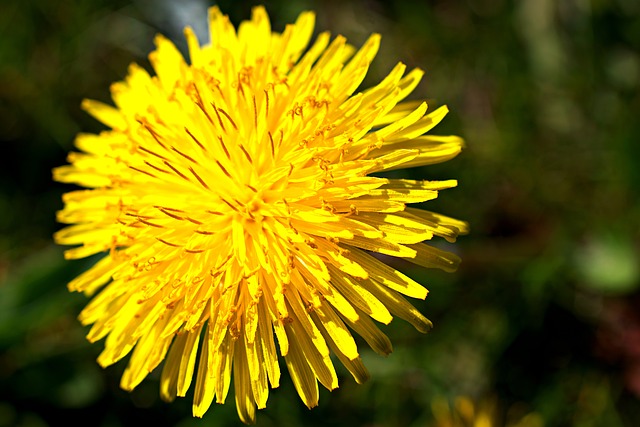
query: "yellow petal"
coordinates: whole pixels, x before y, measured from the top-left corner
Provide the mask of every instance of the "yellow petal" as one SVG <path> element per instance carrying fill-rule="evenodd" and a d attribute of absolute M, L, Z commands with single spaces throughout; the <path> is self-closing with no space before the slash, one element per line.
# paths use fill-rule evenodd
<path fill-rule="evenodd" d="M 318 387 L 315 375 L 308 364 L 305 356 L 295 341 L 293 340 L 288 353 L 285 357 L 285 361 L 292 381 L 297 392 L 302 400 L 308 408 L 312 408 L 318 405 Z"/>

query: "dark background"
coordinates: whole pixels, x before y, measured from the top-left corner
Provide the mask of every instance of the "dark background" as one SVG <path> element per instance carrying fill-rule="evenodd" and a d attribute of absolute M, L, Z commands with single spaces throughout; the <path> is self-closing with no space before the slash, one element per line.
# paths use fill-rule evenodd
<path fill-rule="evenodd" d="M 341 369 L 340 388 L 331 393 L 323 389 L 319 407 L 309 412 L 299 400 L 286 374 L 279 389 L 272 390 L 267 409 L 257 414 L 260 426 L 445 426 L 447 421 L 437 410 L 440 402 L 467 396 L 478 412 L 491 412 L 492 426 L 524 426 L 526 420 L 543 420 L 546 426 L 640 426 L 640 202 L 640 117 L 640 2 L 633 0 L 310 1 L 264 1 L 277 32 L 308 8 L 317 11 L 317 29 L 344 35 L 358 47 L 372 31 L 382 33 L 382 47 L 363 86 L 375 84 L 399 61 L 425 69 L 427 76 L 411 97 L 431 99 L 434 106 L 447 104 L 452 112 L 432 133 L 463 135 L 468 146 L 458 158 L 445 164 L 408 171 L 406 176 L 431 179 L 458 178 L 460 187 L 444 192 L 426 207 L 469 221 L 473 231 L 454 246 L 464 260 L 459 272 L 410 271 L 432 291 L 427 299 L 415 303 L 436 325 L 426 337 L 399 320 L 382 328 L 393 340 L 395 352 L 384 360 L 361 345 L 361 352 L 373 378 L 360 387 Z M 67 292 L 65 283 L 95 260 L 66 262 L 51 240 L 61 194 L 73 187 L 51 182 L 51 168 L 63 164 L 77 131 L 99 131 L 103 128 L 78 107 L 84 97 L 109 102 L 109 83 L 122 79 L 130 61 L 146 66 L 154 34 L 161 31 L 183 48 L 182 26 L 190 23 L 206 42 L 206 1 L 3 0 L 0 7 L 0 426 L 94 425 L 99 426 L 238 426 L 232 392 L 225 406 L 213 405 L 203 420 L 190 418 L 191 395 L 169 405 L 159 401 L 157 372 L 130 395 L 117 387 L 125 362 L 103 370 L 94 361 L 103 344 L 88 345 L 76 317 L 87 299 Z M 228 1 L 218 2 L 235 24 L 249 18 L 252 3 Z"/>

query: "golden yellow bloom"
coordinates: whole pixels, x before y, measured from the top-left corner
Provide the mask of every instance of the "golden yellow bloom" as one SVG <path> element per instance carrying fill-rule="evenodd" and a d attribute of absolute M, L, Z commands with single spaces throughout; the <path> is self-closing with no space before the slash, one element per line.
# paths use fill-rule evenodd
<path fill-rule="evenodd" d="M 190 28 L 185 29 L 190 59 L 189 65 L 170 41 L 158 35 L 157 48 L 149 57 L 156 76 L 133 64 L 125 81 L 111 85 L 115 108 L 96 101 L 84 101 L 83 108 L 111 129 L 97 135 L 79 134 L 69 165 L 54 169 L 54 179 L 90 188 L 65 194 L 59 221 L 71 225 L 54 235 L 59 244 L 82 245 L 64 252 L 69 260 L 108 251 L 102 260 L 70 283 L 69 289 L 91 294 L 103 288 L 79 316 L 83 324 L 93 325 L 87 337 L 91 342 L 107 337 L 98 362 L 105 367 L 132 353 L 120 385 L 129 391 L 166 358 L 161 378 L 161 396 L 168 401 L 185 395 L 195 377 L 194 416 L 202 416 L 213 402 L 224 403 L 233 376 L 237 409 L 243 422 L 254 422 L 256 408 L 265 408 L 270 387 L 277 387 L 281 378 L 277 352 L 283 357 L 298 394 L 309 408 L 318 405 L 318 381 L 329 390 L 339 386 L 330 356 L 332 352 L 360 383 L 368 378 L 351 331 L 357 332 L 379 354 L 392 352 L 389 340 L 371 319 L 388 324 L 394 315 L 412 323 L 419 331 L 427 331 L 432 324 L 402 297 L 426 298 L 427 289 L 379 260 L 374 254 L 392 255 L 426 267 L 454 270 L 460 260 L 456 256 L 422 243 L 436 235 L 451 241 L 468 229 L 466 223 L 406 205 L 435 199 L 439 190 L 456 186 L 456 181 L 420 181 L 374 177 L 372 173 L 441 162 L 456 156 L 463 145 L 459 137 L 424 136 L 447 114 L 446 106 L 426 115 L 426 103 L 401 101 L 416 87 L 423 73 L 398 64 L 379 85 L 355 95 L 379 46 L 380 35 L 373 35 L 357 52 L 341 38 L 322 33 L 308 49 L 314 26 L 314 13 L 304 13 L 281 33 L 272 32 L 265 9 L 256 7 L 251 18 L 236 30 L 215 6 L 209 11 L 210 45 L 201 46 Z"/>

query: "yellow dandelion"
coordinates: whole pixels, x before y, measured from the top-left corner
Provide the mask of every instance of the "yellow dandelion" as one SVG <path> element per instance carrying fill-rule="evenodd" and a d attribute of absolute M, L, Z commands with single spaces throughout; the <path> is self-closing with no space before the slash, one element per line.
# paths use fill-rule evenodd
<path fill-rule="evenodd" d="M 110 87 L 115 107 L 87 99 L 82 107 L 110 129 L 97 134 L 79 134 L 67 165 L 53 170 L 56 181 L 78 184 L 89 189 L 67 193 L 57 220 L 71 225 L 54 235 L 57 243 L 78 246 L 64 252 L 68 260 L 105 252 L 105 257 L 69 284 L 70 290 L 96 295 L 80 315 L 81 323 L 92 326 L 87 337 L 92 342 L 107 338 L 97 362 L 105 367 L 132 353 L 120 385 L 131 391 L 165 359 L 159 386 L 163 400 L 185 395 L 195 379 L 193 415 L 201 417 L 214 401 L 224 403 L 233 378 L 238 413 L 243 422 L 254 422 L 256 408 L 265 408 L 270 387 L 279 387 L 280 376 L 279 353 L 303 402 L 310 408 L 318 404 L 318 383 L 331 390 L 339 385 L 330 354 L 334 354 L 360 384 L 368 378 L 351 331 L 358 333 L 378 354 L 391 353 L 391 343 L 371 319 L 388 325 L 393 315 L 411 322 L 419 331 L 427 331 L 432 324 L 402 297 L 426 298 L 427 289 L 379 260 L 377 254 L 399 257 L 422 266 L 455 270 L 459 257 L 423 243 L 436 235 L 451 241 L 468 229 L 464 222 L 406 205 L 434 199 L 440 190 L 455 186 L 457 181 L 422 181 L 374 177 L 373 173 L 442 162 L 457 155 L 463 146 L 461 138 L 423 135 L 446 116 L 446 106 L 427 114 L 426 102 L 401 102 L 416 86 L 424 73 L 416 69 L 405 74 L 405 65 L 399 63 L 379 85 L 354 95 L 379 47 L 380 36 L 374 33 L 357 52 L 343 37 L 321 33 L 308 48 L 314 26 L 314 13 L 305 12 L 281 33 L 272 32 L 266 10 L 258 6 L 237 31 L 216 6 L 209 11 L 210 44 L 201 46 L 193 31 L 186 27 L 190 63 L 186 62 L 173 44 L 162 36 L 155 38 L 157 48 L 149 57 L 155 76 L 133 63 L 125 80 Z"/>

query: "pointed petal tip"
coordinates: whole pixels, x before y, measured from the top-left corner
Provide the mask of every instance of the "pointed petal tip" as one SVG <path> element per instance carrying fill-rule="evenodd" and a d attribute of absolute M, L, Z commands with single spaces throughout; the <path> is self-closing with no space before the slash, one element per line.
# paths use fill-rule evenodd
<path fill-rule="evenodd" d="M 160 33 L 156 33 L 153 39 L 153 42 L 156 47 L 156 49 L 159 49 L 163 44 L 167 43 L 174 44 L 167 37 Z M 149 57 L 157 55 L 157 51 L 154 51 L 150 52 Z"/>
<path fill-rule="evenodd" d="M 195 37 L 195 33 L 192 27 L 188 25 L 186 26 L 185 26 L 183 30 L 183 34 L 188 38 L 191 37 Z"/>
<path fill-rule="evenodd" d="M 428 319 L 424 318 L 422 322 L 414 324 L 414 327 L 420 332 L 425 334 L 431 331 L 433 327 L 433 323 Z"/>

